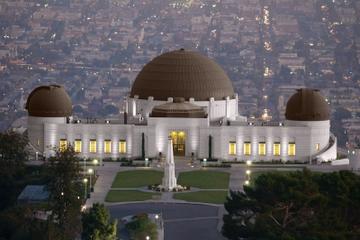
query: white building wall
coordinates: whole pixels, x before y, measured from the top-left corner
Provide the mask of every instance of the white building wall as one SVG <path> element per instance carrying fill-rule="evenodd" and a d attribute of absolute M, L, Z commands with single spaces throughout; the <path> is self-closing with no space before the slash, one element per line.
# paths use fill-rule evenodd
<path fill-rule="evenodd" d="M 145 157 L 157 157 L 160 151 L 165 156 L 168 137 L 171 131 L 184 131 L 186 136 L 186 156 L 190 157 L 192 152 L 199 158 L 208 158 L 209 140 L 209 135 L 212 135 L 212 154 L 213 158 L 236 161 L 254 160 L 259 161 L 286 160 L 308 161 L 323 152 L 329 147 L 330 129 L 329 121 L 315 122 L 302 122 L 288 121 L 282 126 L 252 126 L 248 125 L 238 126 L 209 126 L 207 118 L 148 118 L 148 125 L 95 124 L 69 124 L 63 123 L 64 119 L 50 119 L 50 123 L 42 121 L 32 119 L 35 123 L 30 124 L 29 132 L 33 132 L 39 135 L 32 135 L 34 139 L 43 135 L 43 145 L 47 156 L 53 154 L 53 147 L 58 146 L 60 139 L 67 139 L 69 143 L 73 143 L 76 139 L 82 139 L 82 152 L 79 156 L 94 158 L 106 158 L 131 157 L 136 158 L 141 156 L 142 133 L 145 133 Z M 97 139 L 97 153 L 89 153 L 89 139 Z M 112 140 L 112 153 L 104 153 L 104 142 L 107 138 Z M 126 140 L 127 154 L 119 154 L 119 142 L 122 138 Z M 288 155 L 288 145 L 291 141 L 296 144 L 296 156 L 292 157 Z M 258 148 L 259 142 L 266 142 L 266 156 L 259 156 Z M 274 156 L 273 146 L 275 142 L 281 142 L 281 156 Z M 251 156 L 244 156 L 244 142 L 251 142 Z M 229 145 L 230 141 L 236 141 L 236 155 L 229 155 Z M 44 122 L 44 130 L 38 130 L 40 125 Z M 317 143 L 321 144 L 318 151 L 315 147 Z M 332 156 L 337 153 L 335 148 L 335 153 L 327 154 Z"/>
<path fill-rule="evenodd" d="M 249 160 L 263 161 L 280 160 L 286 161 L 291 160 L 306 161 L 308 160 L 310 151 L 309 142 L 312 137 L 311 133 L 311 129 L 305 126 L 294 126 L 290 127 L 280 126 L 224 126 L 220 127 L 212 127 L 200 129 L 200 151 L 199 158 L 208 158 L 208 136 L 213 135 L 213 158 L 232 160 L 240 160 L 244 161 Z M 292 157 L 288 155 L 288 144 L 291 142 L 295 142 L 296 146 L 296 156 Z M 281 146 L 281 152 L 280 156 L 274 156 L 273 149 L 273 144 L 276 142 L 280 142 Z M 230 141 L 236 141 L 236 155 L 229 155 L 228 149 Z M 265 142 L 266 146 L 266 156 L 259 156 L 259 149 L 258 147 L 260 142 Z M 244 155 L 244 142 L 251 142 L 251 155 L 249 156 Z"/>
<path fill-rule="evenodd" d="M 44 144 L 46 151 L 45 157 L 48 157 L 54 154 L 53 148 L 58 146 L 61 139 L 67 139 L 68 143 L 73 145 L 76 139 L 82 139 L 82 152 L 78 155 L 81 157 L 92 158 L 125 157 L 129 157 L 132 155 L 133 147 L 132 139 L 133 131 L 133 125 L 107 124 L 67 124 L 45 123 L 44 126 Z M 120 140 L 126 139 L 127 150 L 127 154 L 120 154 L 118 146 Z M 97 153 L 89 153 L 89 143 L 91 139 L 96 139 L 97 143 Z M 112 140 L 112 153 L 104 153 L 104 140 Z"/>
<path fill-rule="evenodd" d="M 44 124 L 47 123 L 63 124 L 67 122 L 65 117 L 36 117 L 28 116 L 28 136 L 30 144 L 35 148 L 41 153 L 43 153 L 45 149 L 44 148 Z"/>
<path fill-rule="evenodd" d="M 148 127 L 155 130 L 155 136 L 154 140 L 156 152 L 152 155 L 157 156 L 161 152 L 166 156 L 166 150 L 168 138 L 169 134 L 173 131 L 184 131 L 186 136 L 185 149 L 185 156 L 191 156 L 192 151 L 195 156 L 198 155 L 199 145 L 199 130 L 200 126 L 207 126 L 208 122 L 206 118 L 185 118 L 187 119 L 179 118 L 148 118 Z"/>
<path fill-rule="evenodd" d="M 210 112 L 211 112 L 211 121 L 219 120 L 225 118 L 226 114 L 230 120 L 235 120 L 238 115 L 238 98 L 226 100 L 216 100 L 211 103 L 212 108 Z M 129 101 L 131 107 L 129 109 L 129 116 L 135 116 L 140 114 L 144 117 L 149 116 L 153 108 L 153 107 L 164 104 L 169 101 L 162 101 L 154 100 L 153 101 L 151 97 L 148 99 L 128 98 L 128 103 Z M 209 101 L 189 101 L 192 103 L 199 106 L 204 108 L 207 114 L 209 114 Z"/>

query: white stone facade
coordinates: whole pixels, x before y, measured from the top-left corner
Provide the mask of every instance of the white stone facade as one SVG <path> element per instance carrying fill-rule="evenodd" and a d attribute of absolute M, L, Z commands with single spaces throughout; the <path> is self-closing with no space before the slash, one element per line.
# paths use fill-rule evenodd
<path fill-rule="evenodd" d="M 144 132 L 145 152 L 145 157 L 158 157 L 160 152 L 166 156 L 168 136 L 173 131 L 182 131 L 185 135 L 185 149 L 184 153 L 185 157 L 209 158 L 209 136 L 212 137 L 212 149 L 211 156 L 216 159 L 234 161 L 244 161 L 248 160 L 259 161 L 270 161 L 274 160 L 306 162 L 320 157 L 325 161 L 330 161 L 336 159 L 336 139 L 331 141 L 330 126 L 330 121 L 316 121 L 312 122 L 298 121 L 286 121 L 282 123 L 252 123 L 245 121 L 230 121 L 226 124 L 212 124 L 209 118 L 156 118 L 152 117 L 146 118 L 146 125 L 105 123 L 66 123 L 66 118 L 51 118 L 29 117 L 29 136 L 31 144 L 41 153 L 48 157 L 54 153 L 53 148 L 59 146 L 61 140 L 65 140 L 69 144 L 74 144 L 76 140 L 81 142 L 80 156 L 88 158 L 139 158 L 142 154 L 142 136 Z M 96 152 L 90 152 L 90 140 L 96 141 Z M 120 152 L 119 147 L 120 141 L 125 142 L 126 151 Z M 105 153 L 105 140 L 112 146 Z M 280 144 L 280 152 L 275 154 L 275 144 Z M 244 145 L 250 145 L 250 152 L 245 152 Z M 293 153 L 289 152 L 290 144 L 293 144 Z M 230 144 L 236 145 L 230 153 Z"/>

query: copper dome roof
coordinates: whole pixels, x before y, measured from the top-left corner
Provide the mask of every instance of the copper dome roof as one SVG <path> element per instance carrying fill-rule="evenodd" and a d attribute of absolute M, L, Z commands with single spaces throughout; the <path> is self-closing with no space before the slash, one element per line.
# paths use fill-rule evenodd
<path fill-rule="evenodd" d="M 164 117 L 185 118 L 204 118 L 207 116 L 203 108 L 200 107 L 194 104 L 186 102 L 184 98 L 176 98 L 175 97 L 174 102 L 171 102 L 160 105 L 154 107 L 150 116 L 153 117 Z"/>
<path fill-rule="evenodd" d="M 196 52 L 181 49 L 174 51 L 165 53 L 155 58 L 144 66 L 136 78 L 131 90 L 131 97 L 138 95 L 140 99 L 146 99 L 151 96 L 156 100 L 166 100 L 170 97 L 182 97 L 186 99 L 193 98 L 197 101 L 205 101 L 214 96 L 215 100 L 223 99 L 228 96 L 233 98 L 234 90 L 231 82 L 221 67 L 212 60 Z"/>
<path fill-rule="evenodd" d="M 63 87 L 58 85 L 51 85 L 47 86 L 42 86 L 38 87 L 31 92 L 27 100 L 26 107 L 30 116 L 43 117 L 66 117 L 72 115 L 72 103 L 70 98 Z"/>
<path fill-rule="evenodd" d="M 298 89 L 296 93 L 289 99 L 287 103 L 285 116 L 287 120 L 300 121 L 324 121 L 330 119 L 330 110 L 328 104 L 324 98 L 319 92 L 319 90 L 311 89 L 303 88 L 305 89 Z"/>

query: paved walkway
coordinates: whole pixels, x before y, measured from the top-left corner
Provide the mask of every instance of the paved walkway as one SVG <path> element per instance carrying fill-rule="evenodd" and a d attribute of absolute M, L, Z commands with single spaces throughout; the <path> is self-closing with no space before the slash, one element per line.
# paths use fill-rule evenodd
<path fill-rule="evenodd" d="M 105 161 L 104 166 L 100 166 L 96 171 L 99 176 L 94 187 L 94 192 L 91 193 L 91 198 L 87 200 L 86 205 L 88 207 L 92 206 L 93 203 L 104 203 L 105 201 L 106 196 L 111 187 L 113 181 L 117 173 L 121 170 L 120 167 L 120 163 L 116 162 L 112 163 L 110 162 L 106 162 Z"/>

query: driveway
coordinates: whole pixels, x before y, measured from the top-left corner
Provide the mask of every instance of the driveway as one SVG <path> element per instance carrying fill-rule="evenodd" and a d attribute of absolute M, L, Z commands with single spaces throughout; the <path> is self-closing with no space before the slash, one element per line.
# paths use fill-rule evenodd
<path fill-rule="evenodd" d="M 221 240 L 226 239 L 217 231 L 219 218 L 223 217 L 219 213 L 219 207 L 213 206 L 190 204 L 168 203 L 136 203 L 134 204 L 124 204 L 109 206 L 108 207 L 113 218 L 117 218 L 119 219 L 125 216 L 141 213 L 162 213 L 165 229 L 165 240 L 200 240 L 204 239 L 209 240 Z"/>

